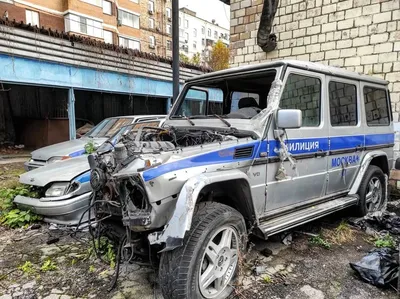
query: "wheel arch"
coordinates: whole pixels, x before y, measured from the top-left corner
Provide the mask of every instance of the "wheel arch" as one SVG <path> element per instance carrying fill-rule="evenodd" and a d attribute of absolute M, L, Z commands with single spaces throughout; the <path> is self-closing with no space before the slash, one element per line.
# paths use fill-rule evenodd
<path fill-rule="evenodd" d="M 363 178 L 367 170 L 370 165 L 374 165 L 381 168 L 385 175 L 389 176 L 390 172 L 389 162 L 387 154 L 383 151 L 371 151 L 373 152 L 368 152 L 364 157 L 361 163 L 359 171 L 350 190 L 349 195 L 353 195 L 357 194 Z"/>
<path fill-rule="evenodd" d="M 149 234 L 148 238 L 151 244 L 160 244 L 165 243 L 165 248 L 161 251 L 167 251 L 172 250 L 183 245 L 183 241 L 186 231 L 190 230 L 192 219 L 197 203 L 203 201 L 212 200 L 212 195 L 218 194 L 216 202 L 225 204 L 239 211 L 247 221 L 256 217 L 252 199 L 250 186 L 247 175 L 243 172 L 236 169 L 230 170 L 208 173 L 204 173 L 189 179 L 184 185 L 179 195 L 173 215 L 169 221 L 165 226 L 162 232 L 156 232 Z M 226 197 L 221 194 L 226 194 L 229 189 L 239 192 L 234 196 Z M 248 200 L 239 200 L 241 195 L 247 196 Z M 246 202 L 248 203 L 241 203 L 241 201 Z"/>

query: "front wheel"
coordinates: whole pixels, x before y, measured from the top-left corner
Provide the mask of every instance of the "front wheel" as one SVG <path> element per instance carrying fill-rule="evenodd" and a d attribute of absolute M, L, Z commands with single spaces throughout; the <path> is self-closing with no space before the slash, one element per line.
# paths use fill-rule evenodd
<path fill-rule="evenodd" d="M 233 290 L 233 286 L 237 273 L 240 254 L 244 248 L 247 239 L 245 223 L 241 214 L 233 208 L 222 204 L 211 202 L 203 202 L 198 205 L 193 217 L 191 229 L 185 236 L 183 246 L 171 251 L 163 253 L 161 257 L 159 273 L 160 283 L 164 297 L 168 299 L 182 299 L 187 298 L 200 299 L 227 298 Z"/>
<path fill-rule="evenodd" d="M 385 180 L 385 176 L 383 172 L 378 166 L 370 165 L 367 170 L 359 189 L 360 202 L 358 207 L 359 213 L 363 216 L 373 212 L 381 210 L 384 206 L 386 195 Z"/>

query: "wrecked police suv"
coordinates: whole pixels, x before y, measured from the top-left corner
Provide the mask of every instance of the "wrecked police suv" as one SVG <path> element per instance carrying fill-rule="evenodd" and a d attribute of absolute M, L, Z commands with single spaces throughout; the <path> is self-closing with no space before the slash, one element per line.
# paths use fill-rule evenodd
<path fill-rule="evenodd" d="M 121 222 L 127 231 L 123 249 L 142 254 L 148 247 L 160 253 L 159 281 L 165 298 L 226 298 L 231 292 L 238 270 L 238 264 L 249 232 L 265 240 L 272 235 L 351 206 L 360 214 L 384 209 L 387 196 L 387 178 L 393 163 L 393 151 L 394 137 L 387 81 L 335 68 L 307 62 L 291 61 L 279 61 L 227 70 L 204 75 L 188 80 L 162 128 L 144 128 L 133 135 L 128 135 L 112 150 L 88 156 L 92 172 L 90 180 L 94 193 L 92 204 L 98 219 L 110 219 Z"/>

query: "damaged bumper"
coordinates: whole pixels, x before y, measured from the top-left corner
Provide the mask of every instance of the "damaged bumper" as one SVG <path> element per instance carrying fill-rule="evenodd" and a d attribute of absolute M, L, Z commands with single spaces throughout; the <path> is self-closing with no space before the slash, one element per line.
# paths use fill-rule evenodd
<path fill-rule="evenodd" d="M 44 216 L 44 221 L 47 222 L 65 225 L 77 225 L 84 211 L 88 208 L 92 192 L 89 192 L 69 199 L 57 200 L 57 198 L 52 198 L 50 201 L 49 198 L 40 198 L 40 199 L 21 196 L 16 196 L 14 203 L 20 208 L 25 209 L 29 209 L 36 213 L 36 214 Z M 83 221 L 87 220 L 88 213 L 86 213 Z"/>

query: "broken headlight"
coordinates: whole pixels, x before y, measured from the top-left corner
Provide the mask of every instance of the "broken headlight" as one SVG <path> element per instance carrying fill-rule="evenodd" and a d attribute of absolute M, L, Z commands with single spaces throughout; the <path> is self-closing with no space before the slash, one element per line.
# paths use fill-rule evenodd
<path fill-rule="evenodd" d="M 65 195 L 66 192 L 70 190 L 67 189 L 69 189 L 70 183 L 66 182 L 62 183 L 54 183 L 46 190 L 45 195 L 47 197 L 59 197 Z"/>

